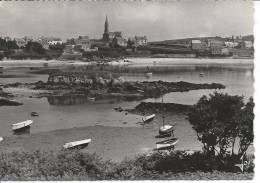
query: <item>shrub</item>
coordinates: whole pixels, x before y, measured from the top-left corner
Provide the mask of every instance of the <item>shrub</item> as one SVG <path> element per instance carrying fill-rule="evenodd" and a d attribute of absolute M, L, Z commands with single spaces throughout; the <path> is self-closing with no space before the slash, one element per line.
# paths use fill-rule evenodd
<path fill-rule="evenodd" d="M 183 151 L 179 151 L 166 153 L 162 152 L 155 152 L 149 155 L 140 155 L 133 159 L 116 163 L 109 161 L 105 161 L 95 154 L 89 154 L 83 153 L 77 150 L 63 150 L 56 152 L 47 152 L 38 150 L 33 152 L 23 152 L 1 153 L 0 156 L 0 180 L 142 180 L 165 179 L 180 179 L 180 174 L 187 174 L 190 178 L 190 174 L 197 176 L 203 172 L 212 172 L 221 171 L 217 173 L 234 172 L 238 172 L 239 170 L 231 164 L 223 164 L 217 157 L 213 158 L 200 152 L 195 152 L 194 154 L 190 155 Z M 249 157 L 249 165 L 246 169 L 247 172 L 252 172 L 254 167 L 253 161 L 253 157 Z"/>

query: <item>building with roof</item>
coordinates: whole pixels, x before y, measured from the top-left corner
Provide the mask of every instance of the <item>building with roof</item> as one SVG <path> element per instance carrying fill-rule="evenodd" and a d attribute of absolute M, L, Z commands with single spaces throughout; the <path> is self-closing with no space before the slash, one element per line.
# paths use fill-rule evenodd
<path fill-rule="evenodd" d="M 207 43 L 205 41 L 199 40 L 191 40 L 191 46 L 192 50 L 202 51 L 207 50 Z"/>
<path fill-rule="evenodd" d="M 136 47 L 141 46 L 147 45 L 147 37 L 145 36 L 135 36 L 134 40 L 135 42 L 135 46 L 138 46 Z"/>
<path fill-rule="evenodd" d="M 106 17 L 104 27 L 104 31 L 102 39 L 103 42 L 112 42 L 115 37 L 119 38 L 123 38 L 123 35 L 121 31 L 117 31 L 111 32 L 109 30 L 109 24 L 107 16 Z"/>
<path fill-rule="evenodd" d="M 75 44 L 75 47 L 82 50 L 86 51 L 90 49 L 91 45 L 91 42 L 88 36 L 80 36 L 74 40 Z"/>
<path fill-rule="evenodd" d="M 112 47 L 127 47 L 127 40 L 122 37 L 116 37 L 116 35 L 112 41 Z"/>

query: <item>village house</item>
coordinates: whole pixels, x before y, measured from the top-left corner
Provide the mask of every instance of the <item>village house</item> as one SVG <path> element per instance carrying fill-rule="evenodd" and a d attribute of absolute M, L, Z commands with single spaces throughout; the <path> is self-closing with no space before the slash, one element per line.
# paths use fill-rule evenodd
<path fill-rule="evenodd" d="M 86 51 L 90 50 L 91 46 L 91 42 L 88 36 L 80 36 L 74 40 L 75 42 L 75 49 L 78 50 L 82 50 Z"/>
<path fill-rule="evenodd" d="M 224 47 L 225 46 L 224 41 L 224 40 L 219 39 L 215 38 L 217 39 L 208 39 L 207 41 L 208 43 L 208 47 L 211 48 L 220 47 Z"/>
<path fill-rule="evenodd" d="M 20 48 L 24 47 L 27 43 L 27 41 L 26 41 L 22 38 L 15 38 L 15 41 L 18 47 Z"/>
<path fill-rule="evenodd" d="M 208 50 L 207 49 L 207 43 L 205 41 L 199 40 L 192 40 L 191 42 L 191 46 L 193 50 L 202 51 Z"/>
<path fill-rule="evenodd" d="M 63 43 L 61 39 L 59 38 L 53 38 L 49 40 L 48 41 L 49 46 L 52 45 L 61 45 Z"/>
<path fill-rule="evenodd" d="M 134 41 L 135 39 L 135 44 L 138 48 L 138 46 L 142 46 L 147 45 L 147 37 L 145 36 L 135 36 Z"/>
<path fill-rule="evenodd" d="M 115 46 L 122 47 L 127 47 L 127 40 L 121 37 L 114 37 L 114 39 L 112 41 L 112 47 L 117 47 Z"/>
<path fill-rule="evenodd" d="M 244 47 L 248 49 L 253 48 L 253 42 L 251 41 L 244 41 L 243 46 L 244 44 Z"/>
<path fill-rule="evenodd" d="M 38 39 L 35 41 L 42 45 L 43 48 L 45 49 L 49 49 L 49 47 L 48 40 L 46 38 L 42 37 Z"/>
<path fill-rule="evenodd" d="M 224 45 L 229 48 L 233 48 L 239 45 L 239 43 L 237 42 L 230 41 L 226 41 L 225 40 Z"/>

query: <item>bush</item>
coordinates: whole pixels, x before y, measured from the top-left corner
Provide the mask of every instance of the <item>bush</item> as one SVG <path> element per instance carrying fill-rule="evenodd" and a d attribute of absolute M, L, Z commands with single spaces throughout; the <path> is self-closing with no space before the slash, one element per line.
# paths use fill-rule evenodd
<path fill-rule="evenodd" d="M 167 154 L 162 152 L 155 152 L 150 155 L 141 155 L 131 160 L 125 160 L 119 163 L 115 163 L 110 161 L 105 161 L 95 154 L 89 154 L 83 153 L 77 150 L 72 151 L 66 150 L 55 152 L 46 152 L 37 150 L 33 152 L 20 152 L 4 153 L 0 154 L 0 180 L 141 180 L 164 179 L 180 179 L 180 174 L 190 177 L 190 174 L 200 177 L 201 172 L 212 172 L 221 171 L 216 174 L 228 172 L 237 172 L 240 170 L 235 167 L 230 165 L 222 164 L 216 156 L 216 158 L 212 158 L 200 152 L 195 152 L 194 154 L 190 155 L 183 151 L 171 152 Z M 246 172 L 252 172 L 254 167 L 253 162 L 253 157 L 252 156 Z"/>

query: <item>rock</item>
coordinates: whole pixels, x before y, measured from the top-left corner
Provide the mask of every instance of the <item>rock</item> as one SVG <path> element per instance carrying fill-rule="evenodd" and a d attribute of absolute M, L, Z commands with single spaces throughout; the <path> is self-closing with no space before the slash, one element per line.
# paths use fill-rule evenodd
<path fill-rule="evenodd" d="M 24 105 L 22 103 L 12 100 L 10 100 L 6 98 L 0 98 L 0 106 L 15 106 Z"/>
<path fill-rule="evenodd" d="M 141 102 L 141 103 L 134 108 L 134 109 L 128 111 L 132 112 L 136 112 L 138 113 L 149 112 L 158 113 L 163 110 L 165 112 L 185 112 L 189 111 L 189 110 L 191 106 L 189 105 L 178 104 L 172 103 L 159 103 L 145 102 Z"/>
<path fill-rule="evenodd" d="M 31 116 L 34 117 L 38 116 L 40 115 L 36 112 L 31 112 Z"/>

